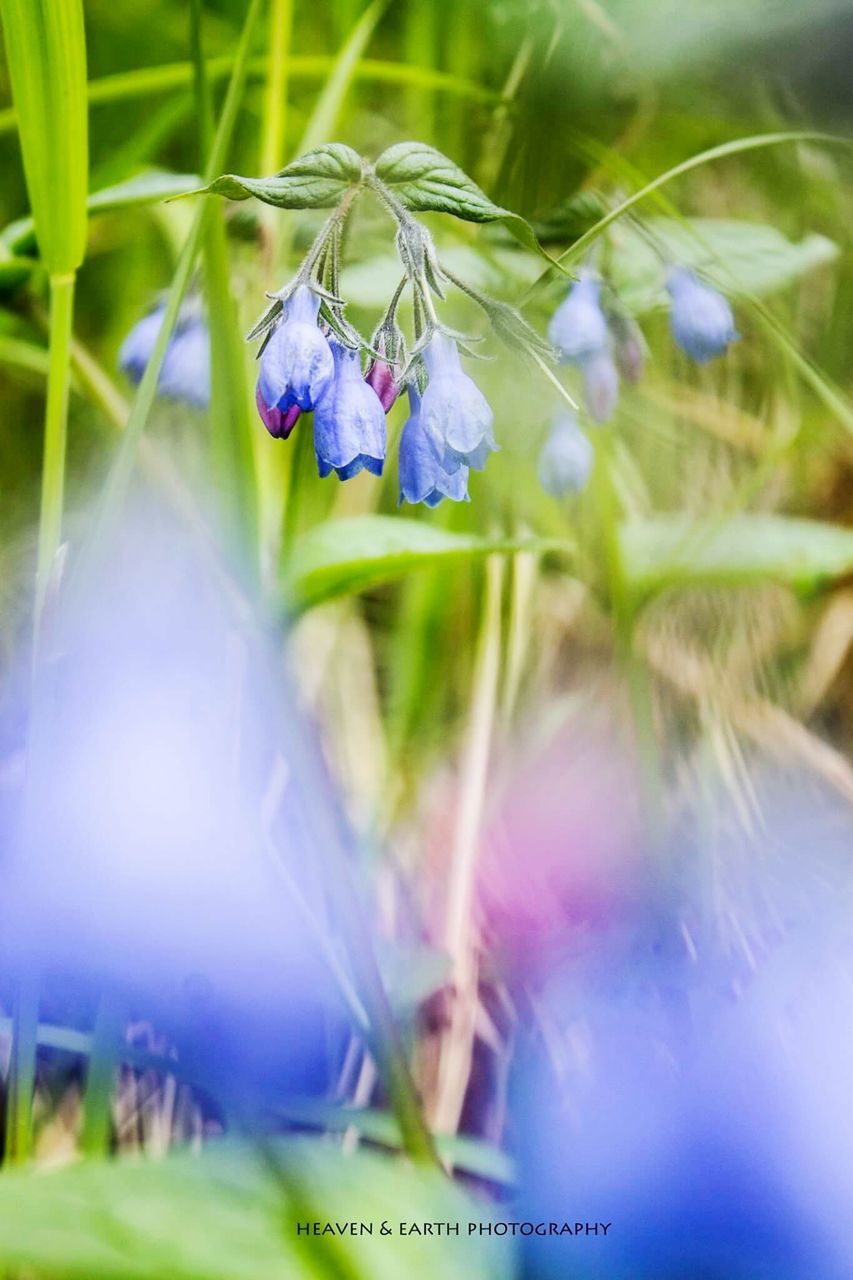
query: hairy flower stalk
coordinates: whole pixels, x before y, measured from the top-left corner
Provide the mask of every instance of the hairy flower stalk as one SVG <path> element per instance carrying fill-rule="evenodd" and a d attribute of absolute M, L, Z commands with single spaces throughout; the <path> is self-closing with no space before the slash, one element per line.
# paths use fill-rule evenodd
<path fill-rule="evenodd" d="M 719 291 L 701 282 L 693 271 L 684 267 L 675 267 L 669 273 L 666 286 L 672 300 L 670 316 L 672 334 L 675 342 L 689 357 L 698 363 L 705 363 L 724 354 L 730 344 L 739 338 L 729 302 Z"/>

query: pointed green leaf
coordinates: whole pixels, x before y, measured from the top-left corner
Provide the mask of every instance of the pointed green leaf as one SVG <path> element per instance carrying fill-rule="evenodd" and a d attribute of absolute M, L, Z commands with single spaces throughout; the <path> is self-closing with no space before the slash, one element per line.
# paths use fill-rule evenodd
<path fill-rule="evenodd" d="M 365 516 L 329 521 L 310 530 L 296 543 L 288 563 L 284 590 L 286 606 L 298 611 L 339 595 L 359 592 L 395 579 L 412 570 L 439 563 L 446 564 L 487 555 L 492 552 L 540 551 L 557 550 L 571 552 L 574 548 L 570 542 L 536 539 L 488 539 L 476 535 L 452 533 L 423 521 L 391 516 Z"/>
<path fill-rule="evenodd" d="M 503 222 L 514 236 L 528 248 L 551 260 L 539 244 L 531 227 L 522 217 L 493 203 L 462 169 L 436 149 L 418 142 L 403 142 L 388 148 L 378 159 L 375 166 L 376 176 L 406 208 L 414 212 L 438 212 L 451 214 L 463 220 L 479 223 Z"/>
<path fill-rule="evenodd" d="M 295 209 L 314 209 L 334 207 L 341 199 L 348 189 L 358 184 L 362 176 L 362 162 L 357 153 L 349 147 L 342 144 L 329 144 L 318 148 L 296 159 L 275 175 L 265 178 L 248 178 L 230 174 L 219 177 L 206 187 L 185 195 L 216 194 L 232 200 L 243 200 L 252 196 L 266 203 L 280 208 Z"/>

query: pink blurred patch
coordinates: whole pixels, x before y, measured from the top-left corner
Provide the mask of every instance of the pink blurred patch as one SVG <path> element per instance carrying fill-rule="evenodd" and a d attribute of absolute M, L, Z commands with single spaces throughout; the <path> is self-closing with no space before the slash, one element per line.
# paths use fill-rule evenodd
<path fill-rule="evenodd" d="M 641 829 L 635 765 L 627 748 L 609 730 L 568 730 L 538 750 L 512 762 L 505 791 L 487 823 L 479 866 L 478 894 L 488 932 L 496 946 L 520 963 L 545 959 L 554 945 L 563 946 L 575 936 L 600 933 L 624 920 L 638 900 L 641 886 Z"/>

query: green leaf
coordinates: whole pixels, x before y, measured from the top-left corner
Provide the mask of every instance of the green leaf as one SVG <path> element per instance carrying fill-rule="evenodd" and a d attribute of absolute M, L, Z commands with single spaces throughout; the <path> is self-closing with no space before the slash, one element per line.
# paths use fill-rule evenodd
<path fill-rule="evenodd" d="M 395 516 L 365 516 L 328 521 L 311 529 L 297 541 L 289 558 L 283 590 L 286 606 L 299 611 L 340 595 L 360 592 L 400 577 L 412 570 L 436 564 L 448 564 L 497 552 L 574 550 L 572 543 L 539 539 L 489 539 L 473 535 L 452 533 L 422 521 Z"/>
<path fill-rule="evenodd" d="M 853 571 L 853 528 L 780 515 L 744 514 L 727 519 L 702 521 L 679 515 L 627 522 L 621 529 L 620 536 L 624 569 L 631 588 L 644 597 L 672 587 L 737 586 L 776 581 L 808 594 Z"/>
<path fill-rule="evenodd" d="M 216 1280 L 308 1280 L 317 1276 L 338 1280 L 397 1280 L 403 1274 L 415 1280 L 432 1280 L 439 1275 L 450 1280 L 507 1280 L 513 1256 L 503 1240 L 466 1234 L 467 1221 L 484 1221 L 483 1211 L 470 1197 L 437 1171 L 422 1171 L 399 1159 L 361 1150 L 351 1154 L 311 1138 L 269 1143 L 263 1150 L 232 1142 L 208 1146 L 200 1156 L 172 1155 L 161 1161 L 95 1160 L 56 1172 L 32 1171 L 5 1173 L 0 1182 L 0 1267 L 36 1272 L 41 1280 Z M 374 1234 L 333 1239 L 296 1234 L 298 1221 L 370 1222 Z M 460 1221 L 460 1238 L 400 1237 L 399 1222 Z M 393 1234 L 383 1238 L 378 1231 L 383 1220 L 392 1224 Z"/>
<path fill-rule="evenodd" d="M 185 192 L 188 184 L 198 180 L 196 175 L 180 174 L 163 171 L 152 171 L 90 194 L 86 201 L 86 209 L 89 216 L 101 213 L 111 213 L 135 206 L 162 201 Z M 0 234 L 0 242 L 14 253 L 27 253 L 36 249 L 35 223 L 31 217 L 26 217 L 9 224 Z"/>
<path fill-rule="evenodd" d="M 349 188 L 358 184 L 362 176 L 362 162 L 357 153 L 349 147 L 342 144 L 328 144 L 309 152 L 290 163 L 277 174 L 267 178 L 246 178 L 230 174 L 221 176 L 204 188 L 183 194 L 216 194 L 232 200 L 243 200 L 252 196 L 275 207 L 291 209 L 313 209 L 335 207 Z"/>
<path fill-rule="evenodd" d="M 382 153 L 375 165 L 376 176 L 408 210 L 415 212 L 438 212 L 451 214 L 463 220 L 479 223 L 501 221 L 522 244 L 553 262 L 540 245 L 530 225 L 518 215 L 493 203 L 462 169 L 436 149 L 418 142 L 403 142 L 392 146 Z"/>
<path fill-rule="evenodd" d="M 815 233 L 795 244 L 773 226 L 731 219 L 696 218 L 681 220 L 657 216 L 644 224 L 656 244 L 673 260 L 696 268 L 729 294 L 763 296 L 783 287 L 807 271 L 834 259 L 840 250 L 832 241 Z M 612 260 L 613 280 L 622 302 L 636 314 L 665 302 L 664 273 L 660 255 L 644 236 L 626 226 L 615 245 Z"/>
<path fill-rule="evenodd" d="M 17 117 L 27 187 L 43 260 L 51 275 L 64 275 L 76 271 L 83 259 L 86 241 L 86 197 L 88 182 L 88 153 L 86 48 L 82 0 L 0 0 L 8 68 Z"/>
<path fill-rule="evenodd" d="M 292 1123 L 321 1129 L 327 1133 L 339 1133 L 355 1127 L 364 1140 L 389 1147 L 400 1148 L 401 1140 L 397 1121 L 391 1113 L 367 1108 L 354 1108 L 313 1098 L 293 1098 L 275 1110 Z M 496 1183 L 511 1186 L 515 1183 L 516 1173 L 513 1161 L 503 1150 L 483 1141 L 459 1135 L 437 1134 L 435 1140 L 440 1156 L 461 1170 Z"/>

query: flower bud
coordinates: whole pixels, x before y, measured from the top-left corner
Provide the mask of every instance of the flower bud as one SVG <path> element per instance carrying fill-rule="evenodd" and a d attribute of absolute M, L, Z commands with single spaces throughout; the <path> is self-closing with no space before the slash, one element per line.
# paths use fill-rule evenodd
<path fill-rule="evenodd" d="M 586 409 L 593 421 L 599 424 L 609 421 L 615 410 L 619 394 L 619 374 L 612 355 L 607 348 L 583 360 L 582 368 Z"/>
<path fill-rule="evenodd" d="M 256 388 L 256 403 L 259 415 L 270 434 L 273 438 L 287 439 L 295 426 L 298 419 L 302 412 L 298 405 L 294 405 L 285 411 L 275 408 L 269 408 L 264 401 L 259 383 Z"/>

